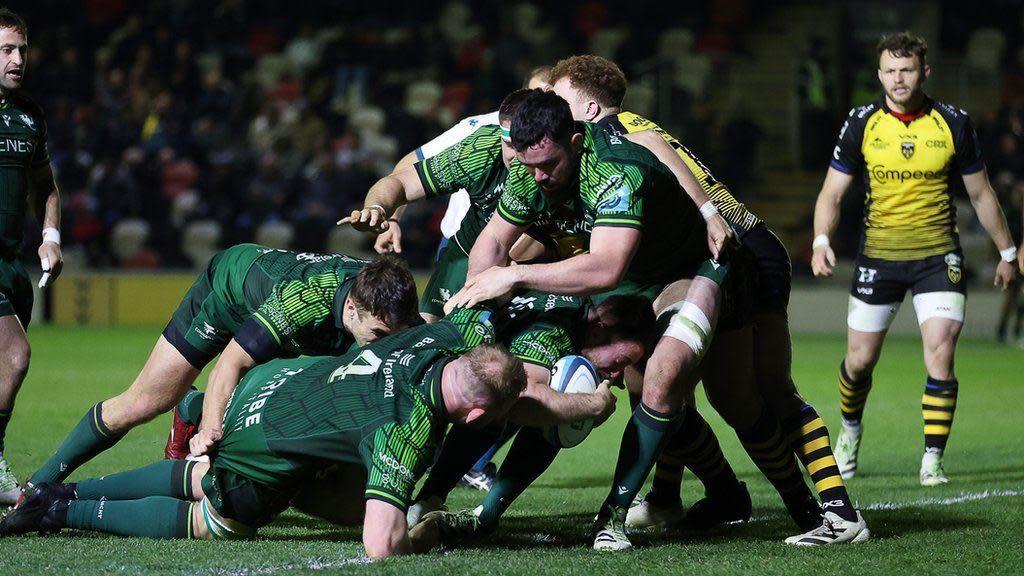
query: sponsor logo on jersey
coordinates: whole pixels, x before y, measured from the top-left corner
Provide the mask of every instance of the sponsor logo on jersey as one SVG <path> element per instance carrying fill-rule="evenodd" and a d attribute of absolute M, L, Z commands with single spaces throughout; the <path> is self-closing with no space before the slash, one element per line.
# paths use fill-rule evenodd
<path fill-rule="evenodd" d="M 872 180 L 880 184 L 885 184 L 890 181 L 896 181 L 902 183 L 908 180 L 927 180 L 944 179 L 947 173 L 943 170 L 934 171 L 932 170 L 905 170 L 889 169 L 884 166 L 879 164 L 871 167 L 869 174 Z"/>
<path fill-rule="evenodd" d="M 944 261 L 947 266 L 960 266 L 962 263 L 962 257 L 955 253 L 949 253 L 944 256 Z"/>
<path fill-rule="evenodd" d="M 949 141 L 943 140 L 929 140 L 925 142 L 927 148 L 940 148 L 944 149 L 948 148 Z"/>
<path fill-rule="evenodd" d="M 888 143 L 879 137 L 875 137 L 870 144 L 871 147 L 876 150 L 883 150 L 888 147 Z"/>
<path fill-rule="evenodd" d="M 404 478 L 410 481 L 413 480 L 413 473 L 407 466 L 401 463 L 398 459 L 391 455 L 386 453 L 378 453 L 378 460 L 382 467 L 393 471 Z"/>
<path fill-rule="evenodd" d="M 905 158 L 910 159 L 914 155 L 915 151 L 915 144 L 916 143 L 912 142 L 905 141 L 901 143 L 901 151 Z"/>
<path fill-rule="evenodd" d="M 605 197 L 596 207 L 597 212 L 623 212 L 628 210 L 630 197 L 632 192 L 629 185 L 621 175 L 612 175 L 608 179 L 602 189 L 609 191 L 601 195 Z"/>
<path fill-rule="evenodd" d="M 31 154 L 34 149 L 34 145 L 31 141 L 12 138 L 4 138 L 0 140 L 0 152 L 24 154 Z"/>
<path fill-rule="evenodd" d="M 867 295 L 872 295 L 873 293 L 873 288 L 859 287 L 858 286 L 856 290 L 858 294 Z"/>
<path fill-rule="evenodd" d="M 446 302 L 450 299 L 452 295 L 450 290 L 445 288 L 440 288 L 440 294 L 442 301 L 442 302 Z"/>
<path fill-rule="evenodd" d="M 204 322 L 202 328 L 198 327 L 194 328 L 195 332 L 202 338 L 206 340 L 211 340 L 215 337 L 217 332 L 216 328 L 205 322 Z"/>

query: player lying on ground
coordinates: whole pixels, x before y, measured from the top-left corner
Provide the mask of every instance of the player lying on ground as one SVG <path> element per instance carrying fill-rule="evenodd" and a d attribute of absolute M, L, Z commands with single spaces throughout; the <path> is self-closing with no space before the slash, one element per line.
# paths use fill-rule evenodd
<path fill-rule="evenodd" d="M 226 410 L 222 440 L 209 462 L 165 460 L 146 467 L 71 484 L 41 483 L 29 489 L 23 503 L 0 522 L 0 532 L 7 535 L 75 528 L 131 536 L 222 539 L 251 537 L 285 508 L 295 493 L 319 471 L 337 462 L 362 463 L 367 471 L 363 540 L 367 555 L 377 558 L 410 552 L 405 512 L 417 479 L 429 464 L 448 423 L 479 428 L 501 422 L 524 389 L 527 378 L 521 362 L 493 343 L 494 335 L 487 313 L 464 309 L 443 322 L 412 328 L 339 356 L 275 360 L 254 368 L 242 379 Z"/>
<path fill-rule="evenodd" d="M 26 331 L 30 322 L 34 298 L 32 282 L 21 260 L 26 219 L 30 199 L 42 233 L 37 251 L 43 274 L 38 287 L 44 288 L 60 274 L 62 263 L 60 244 L 60 194 L 51 168 L 47 140 L 47 128 L 42 109 L 21 91 L 27 64 L 28 34 L 26 22 L 8 8 L 0 8 L 0 100 L 6 146 L 0 152 L 0 183 L 0 206 L 4 206 L 0 218 L 0 350 L 4 350 L 0 363 L 0 505 L 13 504 L 19 493 L 18 481 L 4 458 L 5 433 L 12 416 L 16 397 L 28 371 L 31 353 Z"/>
<path fill-rule="evenodd" d="M 605 548 L 605 528 L 614 529 L 626 539 L 620 527 L 627 509 L 666 440 L 679 423 L 683 392 L 653 377 L 668 368 L 667 363 L 688 374 L 695 370 L 717 320 L 721 284 L 727 268 L 709 258 L 706 228 L 696 206 L 680 190 L 674 175 L 644 148 L 604 132 L 596 124 L 574 123 L 568 103 L 553 93 L 534 92 L 517 109 L 511 124 L 512 146 L 518 151 L 497 210 L 471 251 L 467 285 L 447 303 L 450 308 L 503 296 L 515 288 L 537 289 L 562 294 L 599 294 L 598 300 L 612 293 L 633 293 L 655 298 L 669 282 L 697 276 L 677 310 L 679 328 L 689 345 L 670 354 L 656 347 L 647 369 L 643 397 L 625 431 L 613 487 L 597 518 L 597 548 Z M 554 263 L 507 266 L 510 244 L 543 214 L 559 211 L 568 217 L 553 224 L 583 239 L 588 252 Z"/>
<path fill-rule="evenodd" d="M 605 130 L 646 147 L 672 171 L 697 206 L 709 202 L 738 233 L 744 249 L 751 254 L 758 282 L 750 336 L 741 332 L 727 336 L 729 344 L 720 343 L 724 335 L 716 337 L 714 349 L 730 351 L 739 357 L 753 359 L 752 367 L 725 361 L 721 366 L 732 373 L 729 378 L 710 378 L 728 384 L 707 390 L 715 405 L 733 414 L 725 419 L 738 431 L 741 441 L 759 426 L 760 413 L 737 413 L 735 406 L 751 407 L 745 396 L 759 393 L 781 426 L 782 435 L 806 467 L 824 504 L 829 526 L 841 527 L 840 521 L 859 522 L 833 457 L 826 427 L 812 406 L 800 396 L 792 379 L 792 350 L 787 313 L 792 277 L 790 258 L 784 246 L 764 222 L 734 198 L 725 184 L 717 180 L 704 163 L 677 139 L 649 120 L 621 109 L 628 85 L 625 76 L 615 63 L 599 56 L 581 55 L 558 61 L 551 73 L 552 90 L 567 100 L 575 120 L 599 123 Z M 723 522 L 743 520 L 749 517 L 749 498 L 728 465 L 710 428 L 688 402 L 687 419 L 659 460 L 651 489 L 641 504 L 630 509 L 626 524 L 632 528 L 649 528 L 677 524 L 685 516 L 679 494 L 683 465 L 689 467 L 705 485 L 706 497 L 693 506 L 687 522 L 692 527 L 704 527 Z M 798 486 L 780 454 L 754 446 L 761 442 L 743 441 L 748 453 L 778 488 L 798 525 L 804 527 L 816 516 L 805 497 L 806 489 Z M 752 373 L 756 380 L 756 391 L 750 387 Z M 826 534 L 835 533 L 822 524 Z M 712 357 L 705 364 L 717 365 Z"/>
<path fill-rule="evenodd" d="M 297 253 L 245 243 L 218 253 L 191 287 L 158 340 L 141 373 L 126 391 L 91 408 L 50 459 L 30 478 L 31 483 L 61 481 L 94 456 L 112 446 L 132 428 L 168 411 L 185 395 L 205 365 L 217 355 L 221 355 L 210 376 L 205 401 L 208 424 L 194 440 L 208 447 L 218 441 L 222 416 L 230 396 L 241 376 L 256 364 L 278 357 L 319 354 L 338 354 L 420 321 L 416 313 L 416 288 L 409 270 L 396 257 L 383 257 L 373 262 L 338 254 Z"/>
<path fill-rule="evenodd" d="M 851 477 L 857 472 L 857 458 L 863 429 L 860 422 L 887 330 L 907 290 L 911 291 L 922 337 L 926 378 L 921 408 L 924 422 L 924 449 L 918 479 L 924 487 L 948 483 L 942 464 L 956 409 L 959 385 L 954 370 L 955 348 L 965 317 L 966 295 L 963 256 L 956 227 L 956 213 L 951 186 L 955 178 L 961 180 L 980 221 L 1002 256 L 995 270 L 994 284 L 1005 290 L 1012 279 L 1017 250 L 989 179 L 972 121 L 962 109 L 929 98 L 922 89 L 931 69 L 926 62 L 927 44 L 920 38 L 904 32 L 885 36 L 878 45 L 878 78 L 885 92 L 881 101 L 852 110 L 842 128 L 815 209 L 812 266 L 815 276 L 831 276 L 836 259 L 828 240 L 838 221 L 840 200 L 860 174 L 868 184 L 863 236 L 850 291 L 848 321 L 848 349 L 839 369 L 840 399 L 843 430 L 836 443 L 836 457 L 844 477 Z"/>
<path fill-rule="evenodd" d="M 613 295 L 595 306 L 587 298 L 553 295 L 543 298 L 533 298 L 525 295 L 516 297 L 494 322 L 499 339 L 509 345 L 510 351 L 524 361 L 530 384 L 549 389 L 552 367 L 558 358 L 572 354 L 582 355 L 591 361 L 602 378 L 618 379 L 625 367 L 639 362 L 651 350 L 656 333 L 655 320 L 650 301 L 644 297 L 631 295 Z M 413 527 L 424 513 L 443 509 L 444 501 L 459 479 L 490 447 L 490 438 L 461 429 L 453 429 L 447 436 L 440 453 L 409 512 L 409 525 Z M 523 444 L 525 438 L 539 436 L 538 425 L 518 432 L 516 445 Z M 542 460 L 551 452 L 547 441 L 542 441 L 536 454 Z M 499 492 L 488 495 L 499 499 L 509 494 Z M 511 437 L 516 429 L 508 429 L 505 435 Z M 610 412 L 595 420 L 600 423 Z M 574 397 L 582 394 L 560 395 Z"/>

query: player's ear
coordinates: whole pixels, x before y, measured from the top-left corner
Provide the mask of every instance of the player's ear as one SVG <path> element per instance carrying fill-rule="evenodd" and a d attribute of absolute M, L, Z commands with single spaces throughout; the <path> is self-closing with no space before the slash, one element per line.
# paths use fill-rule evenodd
<path fill-rule="evenodd" d="M 570 149 L 574 156 L 579 154 L 583 151 L 584 135 L 580 132 L 575 132 L 572 136 L 570 142 Z"/>
<path fill-rule="evenodd" d="M 931 70 L 930 65 L 926 64 L 925 63 L 923 70 L 924 74 L 924 78 L 928 78 L 930 76 Z"/>
<path fill-rule="evenodd" d="M 487 414 L 483 408 L 475 407 L 470 409 L 466 416 L 465 421 L 465 425 L 472 425 L 476 421 L 480 419 Z"/>
<path fill-rule="evenodd" d="M 586 121 L 593 122 L 596 117 L 600 114 L 601 110 L 600 104 L 593 100 L 589 100 L 587 104 Z"/>

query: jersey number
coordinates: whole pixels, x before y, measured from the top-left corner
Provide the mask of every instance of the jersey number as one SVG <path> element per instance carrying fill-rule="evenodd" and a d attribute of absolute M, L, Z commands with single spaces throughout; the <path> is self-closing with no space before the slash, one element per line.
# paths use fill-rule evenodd
<path fill-rule="evenodd" d="M 337 380 L 343 380 L 349 375 L 369 375 L 375 373 L 380 367 L 382 361 L 372 350 L 363 350 L 360 354 L 347 365 L 340 367 L 331 374 L 328 380 L 331 383 Z"/>

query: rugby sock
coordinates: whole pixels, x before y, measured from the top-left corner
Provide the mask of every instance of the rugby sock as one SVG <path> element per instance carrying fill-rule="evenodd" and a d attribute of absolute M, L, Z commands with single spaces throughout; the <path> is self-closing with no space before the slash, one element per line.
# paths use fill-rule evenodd
<path fill-rule="evenodd" d="M 824 510 L 833 511 L 845 520 L 856 521 L 856 513 L 842 479 L 832 451 L 827 428 L 813 407 L 805 403 L 797 412 L 784 420 L 783 427 L 789 439 L 790 447 L 798 456 L 811 478 Z"/>
<path fill-rule="evenodd" d="M 706 492 L 715 492 L 725 488 L 733 488 L 739 481 L 724 455 L 716 436 L 707 422 L 692 404 L 688 404 L 685 410 L 681 426 L 665 449 L 658 461 L 650 493 L 647 498 L 658 503 L 674 503 L 679 501 L 679 490 L 684 466 L 690 469 L 705 487 Z"/>
<path fill-rule="evenodd" d="M 446 435 L 439 454 L 432 467 L 429 475 L 416 498 L 417 502 L 437 495 L 443 502 L 460 479 L 500 436 L 503 429 L 474 430 L 463 427 L 453 426 Z"/>
<path fill-rule="evenodd" d="M 677 429 L 683 414 L 667 414 L 656 411 L 641 402 L 634 411 L 623 433 L 618 459 L 611 491 L 601 507 L 601 514 L 610 513 L 609 507 L 628 509 L 665 445 Z"/>
<path fill-rule="evenodd" d="M 191 521 L 193 503 L 165 496 L 153 496 L 142 499 L 122 501 L 100 500 L 73 500 L 68 507 L 65 526 L 69 528 L 98 531 L 117 535 L 168 539 L 193 537 Z"/>
<path fill-rule="evenodd" d="M 133 500 L 153 496 L 166 496 L 183 500 L 193 500 L 191 474 L 197 462 L 182 460 L 162 460 L 148 466 L 97 478 L 83 480 L 73 485 L 79 500 Z"/>
<path fill-rule="evenodd" d="M 762 411 L 756 422 L 749 430 L 737 431 L 737 435 L 748 454 L 764 475 L 784 498 L 800 491 L 806 492 L 807 488 L 802 475 L 797 467 L 793 452 L 785 442 L 778 422 L 768 410 L 766 406 L 762 406 Z"/>
<path fill-rule="evenodd" d="M 946 380 L 939 380 L 928 377 L 922 401 L 922 412 L 924 420 L 925 446 L 926 450 L 945 450 L 953 421 L 957 401 L 958 387 L 958 379 Z"/>
<path fill-rule="evenodd" d="M 194 388 L 191 388 L 177 405 L 179 417 L 183 422 L 193 425 L 198 425 L 202 415 L 202 407 L 205 394 Z"/>
<path fill-rule="evenodd" d="M 12 412 L 9 410 L 0 410 L 0 455 L 4 451 L 5 445 L 4 441 L 7 427 L 9 422 L 11 418 Z"/>
<path fill-rule="evenodd" d="M 508 452 L 493 484 L 482 503 L 482 510 L 479 515 L 482 529 L 489 531 L 495 529 L 501 516 L 518 496 L 549 467 L 558 453 L 560 449 L 544 439 L 541 432 L 534 428 L 524 428 L 519 431 Z"/>
<path fill-rule="evenodd" d="M 102 402 L 92 407 L 83 417 L 52 456 L 29 480 L 33 484 L 50 481 L 62 481 L 81 465 L 118 442 L 124 436 L 110 431 L 102 422 Z"/>
<path fill-rule="evenodd" d="M 843 422 L 852 426 L 858 426 L 861 421 L 867 397 L 871 389 L 873 379 L 869 377 L 859 382 L 854 381 L 846 372 L 845 361 L 840 364 L 839 377 L 840 399 Z"/>

